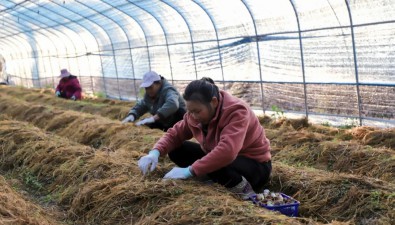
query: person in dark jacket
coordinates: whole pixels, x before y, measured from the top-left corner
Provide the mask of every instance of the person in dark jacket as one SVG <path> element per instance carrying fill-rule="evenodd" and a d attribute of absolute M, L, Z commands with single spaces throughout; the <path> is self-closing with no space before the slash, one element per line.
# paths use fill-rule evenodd
<path fill-rule="evenodd" d="M 179 121 L 183 119 L 183 117 L 186 112 L 186 106 L 182 97 L 175 87 L 170 84 L 165 78 L 152 71 L 150 71 L 144 74 L 142 83 L 140 87 L 145 89 L 145 94 L 143 99 L 137 102 L 135 106 L 130 111 L 127 117 L 121 123 L 133 122 L 149 111 L 152 116 L 139 121 L 135 124 L 138 126 L 145 125 L 151 128 L 155 128 L 166 131 Z"/>
<path fill-rule="evenodd" d="M 75 76 L 69 73 L 67 69 L 62 69 L 59 77 L 61 78 L 58 85 L 57 86 L 55 94 L 58 97 L 74 100 L 80 100 L 81 98 L 81 94 L 82 90 L 79 82 L 76 76 Z"/>

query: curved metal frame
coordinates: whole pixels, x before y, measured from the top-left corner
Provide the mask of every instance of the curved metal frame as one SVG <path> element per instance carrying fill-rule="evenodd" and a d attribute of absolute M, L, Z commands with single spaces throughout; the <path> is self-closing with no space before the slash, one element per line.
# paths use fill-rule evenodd
<path fill-rule="evenodd" d="M 81 14 L 69 9 L 66 7 L 62 5 L 55 2 L 52 2 L 55 4 L 63 8 L 64 9 L 69 11 L 91 22 L 92 23 L 97 25 L 97 27 L 98 27 L 104 31 L 109 39 L 110 41 L 111 39 L 106 31 L 99 25 L 90 19 L 82 15 Z M 105 80 L 104 73 L 104 69 L 101 55 L 100 57 L 102 68 L 103 86 L 106 94 L 107 92 L 106 85 L 104 81 Z M 98 49 L 99 53 L 101 51 L 100 46 Z M 113 46 L 112 41 L 111 44 L 112 49 L 114 49 Z M 65 17 L 70 20 L 72 19 Z M 93 33 L 92 35 L 94 36 Z"/>
<path fill-rule="evenodd" d="M 114 59 L 114 64 L 116 76 L 117 81 L 118 91 L 119 99 L 122 99 L 122 97 L 120 93 L 119 79 L 117 63 L 114 46 L 112 40 L 112 38 L 110 37 L 112 49 L 112 51 Z M 124 28 L 115 21 L 102 13 L 99 15 L 101 15 L 110 20 L 120 28 L 123 32 L 127 40 L 129 41 L 129 38 L 124 29 Z M 77 0 L 75 1 L 95 12 L 99 12 L 93 8 Z M 104 27 L 103 29 L 105 30 Z"/>
<path fill-rule="evenodd" d="M 361 99 L 359 85 L 359 80 L 358 67 L 356 51 L 355 43 L 354 26 L 352 18 L 352 15 L 348 0 L 345 0 L 345 2 L 349 16 L 351 33 L 352 41 L 353 52 L 354 66 L 355 70 L 356 90 L 358 104 L 359 122 L 360 126 L 362 126 L 361 106 Z"/>
<path fill-rule="evenodd" d="M 195 49 L 193 37 L 191 27 L 189 23 L 185 17 L 184 17 L 179 9 L 173 5 L 169 3 L 162 0 L 162 2 L 175 10 L 181 17 L 184 21 L 187 26 L 188 30 L 190 34 L 190 38 L 191 42 L 192 52 L 194 64 L 195 72 L 195 77 L 197 80 L 197 66 L 196 62 Z"/>
<path fill-rule="evenodd" d="M 293 1 L 294 0 L 290 0 L 290 4 L 291 4 L 294 11 L 296 20 L 297 22 L 298 30 L 298 34 L 300 50 L 301 61 L 302 71 L 303 80 L 304 94 L 305 111 L 305 115 L 307 119 L 308 117 L 308 112 L 307 95 L 307 91 L 305 75 L 304 55 L 303 52 L 302 36 L 301 34 L 300 23 L 298 13 Z"/>
<path fill-rule="evenodd" d="M 3 40 L 5 39 L 1 40 L 0 39 L 0 43 L 1 41 L 3 42 L 7 42 L 11 43 L 12 46 L 15 46 L 15 50 L 16 49 L 21 46 L 17 46 L 19 45 L 13 42 L 9 39 Z M 23 76 L 24 74 L 25 80 L 27 80 L 26 76 L 27 74 L 26 67 L 22 67 L 23 69 L 23 74 L 22 72 Z M 20 75 L 18 76 L 21 80 L 22 85 L 24 86 L 24 84 L 23 80 L 22 80 Z M 19 52 L 20 55 L 19 58 L 23 58 L 22 52 Z M 19 42 L 23 44 L 21 45 L 25 45 L 23 43 L 25 42 L 21 41 Z M 31 49 L 31 46 L 30 45 L 26 43 L 26 45 L 30 47 Z M 18 40 L 21 37 L 17 37 Z"/>
<path fill-rule="evenodd" d="M 167 51 L 169 62 L 170 70 L 172 81 L 173 84 L 173 71 L 171 62 L 171 58 L 170 53 L 167 34 L 166 30 L 163 25 L 161 21 L 155 16 L 147 10 L 138 5 L 134 3 L 129 0 L 128 1 L 128 2 L 139 8 L 144 11 L 150 15 L 157 21 L 161 28 L 163 32 L 165 39 L 165 40 Z"/>
<path fill-rule="evenodd" d="M 214 28 L 215 33 L 216 37 L 218 51 L 220 63 L 221 70 L 223 83 L 223 89 L 226 90 L 224 74 L 223 67 L 222 59 L 222 55 L 220 47 L 218 32 L 217 27 L 213 18 L 213 17 L 208 11 L 202 4 L 197 2 L 196 0 L 191 0 L 197 5 L 206 13 L 210 20 Z"/>
<path fill-rule="evenodd" d="M 41 59 L 42 57 L 42 49 L 40 45 L 38 43 L 37 46 L 38 49 L 34 50 L 31 44 L 27 44 L 31 47 L 32 51 L 30 52 L 35 55 L 36 53 L 37 55 L 37 51 L 40 51 L 41 55 Z M 32 39 L 35 39 L 33 35 L 25 32 L 23 32 L 23 34 L 28 36 Z M 9 27 L 10 30 L 14 30 L 13 26 L 11 26 L 12 24 L 6 26 Z M 36 68 L 36 73 L 39 74 L 38 68 L 36 65 L 35 70 Z M 27 74 L 25 70 L 25 78 L 27 81 Z M 26 27 L 27 27 L 26 25 L 22 24 L 21 25 L 21 26 Z M 37 57 L 31 57 L 34 58 L 36 60 L 39 58 Z M 6 35 L 9 36 L 13 36 L 12 34 L 8 34 L 10 35 Z M 32 83 L 33 81 L 33 76 L 32 78 Z M 18 20 L 19 22 L 19 17 Z M 19 36 L 18 38 L 20 38 Z"/>
<path fill-rule="evenodd" d="M 38 32 L 42 35 L 49 39 L 52 44 L 56 50 L 58 56 L 59 58 L 59 52 L 57 47 L 56 49 L 56 45 L 51 38 L 47 37 L 42 31 L 41 33 L 41 29 L 46 32 L 50 33 L 56 36 L 59 36 L 54 32 L 53 32 L 50 30 L 43 29 L 41 25 L 40 24 L 41 21 L 39 21 L 33 17 L 26 15 L 22 15 L 24 16 L 28 18 L 29 18 L 29 20 L 25 20 L 29 23 L 31 23 L 35 25 L 36 26 L 40 27 L 40 30 L 36 31 Z M 76 52 L 76 47 L 74 43 L 71 38 L 66 35 L 70 41 L 73 45 Z M 35 13 L 34 11 L 30 9 L 25 6 L 21 6 L 24 8 Z M 37 76 L 38 76 L 39 85 L 41 86 L 40 77 L 38 72 Z M 43 15 L 42 16 L 50 20 L 53 20 Z M 51 71 L 53 72 L 52 66 L 52 62 L 50 65 L 51 67 Z M 37 23 L 31 22 L 33 21 L 37 21 Z M 65 48 L 66 50 L 67 53 L 67 48 Z M 44 69 L 45 71 L 45 66 Z"/>
<path fill-rule="evenodd" d="M 81 28 L 85 30 L 90 34 L 91 34 L 93 40 L 95 40 L 97 47 L 98 51 L 100 51 L 100 47 L 98 42 L 93 33 L 89 29 L 82 25 L 78 23 L 74 23 L 76 24 L 81 27 Z M 67 28 L 72 31 L 76 34 L 82 39 L 80 40 L 84 40 L 81 36 L 77 31 L 70 27 L 66 24 L 59 24 Z M 43 6 L 40 6 L 53 13 L 56 14 L 54 11 L 46 7 L 44 6 L 46 5 L 41 5 Z M 71 19 L 60 14 L 57 14 L 61 17 L 70 21 L 72 21 Z M 100 54 L 99 56 L 100 60 L 100 64 L 103 69 L 103 64 L 102 59 Z M 86 50 L 87 52 L 87 47 L 85 42 L 83 41 Z M 93 82 L 92 85 L 92 91 L 94 92 Z M 89 57 L 87 57 L 88 62 L 89 61 Z M 89 75 L 92 76 L 92 74 Z"/>
<path fill-rule="evenodd" d="M 253 14 L 245 1 L 246 0 L 241 0 L 241 1 L 245 6 L 249 13 L 251 17 L 254 28 L 255 35 L 256 41 L 257 52 L 258 56 L 257 55 L 258 61 L 259 72 L 260 78 L 260 85 L 262 101 L 262 109 L 265 114 L 264 97 L 263 83 L 262 74 L 261 64 L 260 53 L 259 42 L 258 38 L 258 34 L 256 25 L 254 16 L 253 15 Z"/>
<path fill-rule="evenodd" d="M 141 25 L 140 21 L 129 14 L 123 10 L 115 7 L 113 8 L 127 16 L 138 24 L 145 38 L 146 45 L 148 52 L 148 57 L 149 55 L 148 44 L 147 39 L 146 30 L 145 32 L 144 26 Z M 133 81 L 136 92 L 138 89 L 136 83 L 136 79 L 135 75 L 133 58 L 132 49 L 130 42 L 130 40 L 128 37 L 128 44 L 130 52 L 132 68 L 133 68 Z M 136 100 L 140 99 L 139 98 L 138 94 L 137 96 L 136 94 Z M 150 58 L 149 60 L 149 66 L 151 69 Z M 110 5 L 113 7 L 112 5 L 106 2 L 106 4 Z"/>

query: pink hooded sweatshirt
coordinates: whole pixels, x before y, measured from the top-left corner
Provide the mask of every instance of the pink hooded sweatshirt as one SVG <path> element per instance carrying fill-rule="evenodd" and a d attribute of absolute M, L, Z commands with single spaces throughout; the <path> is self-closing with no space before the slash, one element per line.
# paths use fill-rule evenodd
<path fill-rule="evenodd" d="M 192 164 L 192 169 L 196 176 L 199 176 L 216 171 L 232 163 L 239 155 L 253 159 L 259 162 L 266 162 L 271 160 L 270 143 L 266 137 L 265 132 L 257 117 L 248 105 L 243 101 L 231 95 L 224 91 L 220 91 L 220 100 L 214 118 L 209 122 L 207 134 L 208 135 L 204 136 L 201 125 L 189 112 L 185 114 L 183 119 L 170 128 L 164 136 L 155 144 L 154 148 L 159 150 L 161 156 L 165 155 L 182 144 L 186 140 L 195 138 L 201 146 L 206 155 Z"/>

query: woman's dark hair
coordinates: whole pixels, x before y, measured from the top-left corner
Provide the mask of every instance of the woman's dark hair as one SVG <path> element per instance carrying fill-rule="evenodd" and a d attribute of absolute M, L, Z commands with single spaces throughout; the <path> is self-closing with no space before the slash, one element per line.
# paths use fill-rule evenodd
<path fill-rule="evenodd" d="M 186 101 L 196 101 L 206 105 L 210 105 L 209 104 L 214 96 L 215 97 L 219 100 L 219 90 L 212 79 L 207 77 L 204 77 L 199 80 L 192 81 L 192 82 L 188 84 L 184 92 L 183 97 Z"/>

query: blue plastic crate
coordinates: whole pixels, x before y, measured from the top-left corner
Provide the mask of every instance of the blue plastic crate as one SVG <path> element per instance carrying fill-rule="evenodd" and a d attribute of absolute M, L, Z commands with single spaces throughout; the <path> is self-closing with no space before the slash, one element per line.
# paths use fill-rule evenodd
<path fill-rule="evenodd" d="M 294 201 L 294 203 L 281 205 L 267 206 L 267 205 L 260 202 L 256 199 L 256 195 L 252 196 L 251 199 L 254 203 L 255 204 L 270 210 L 277 211 L 278 211 L 283 214 L 292 217 L 297 217 L 298 215 L 298 210 L 300 203 L 300 202 L 287 195 L 280 193 L 284 199 L 290 199 Z"/>

